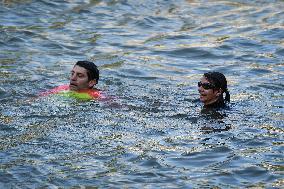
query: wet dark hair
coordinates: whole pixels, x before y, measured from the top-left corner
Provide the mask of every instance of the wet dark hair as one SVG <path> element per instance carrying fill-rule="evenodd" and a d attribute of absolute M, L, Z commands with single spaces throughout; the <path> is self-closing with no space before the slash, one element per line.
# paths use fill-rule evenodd
<path fill-rule="evenodd" d="M 99 77 L 99 71 L 97 67 L 93 62 L 87 61 L 78 61 L 75 65 L 85 68 L 87 71 L 87 73 L 89 81 L 92 80 L 96 80 L 96 83 L 98 83 Z"/>
<path fill-rule="evenodd" d="M 221 94 L 225 93 L 226 95 L 224 100 L 228 102 L 230 102 L 230 96 L 227 86 L 227 82 L 226 78 L 222 73 L 218 72 L 206 72 L 208 73 L 204 73 L 204 76 L 212 85 L 213 83 L 214 89 L 222 89 L 223 93 Z M 223 99 L 223 94 L 222 97 Z"/>

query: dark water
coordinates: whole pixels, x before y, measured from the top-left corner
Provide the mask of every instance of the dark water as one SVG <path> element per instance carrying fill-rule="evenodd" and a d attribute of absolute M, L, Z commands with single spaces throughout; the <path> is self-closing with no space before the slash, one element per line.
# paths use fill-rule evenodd
<path fill-rule="evenodd" d="M 42 0 L 1 0 L 0 6 L 0 188 L 215 188 L 281 188 L 284 184 L 283 132 L 284 104 L 284 0 L 223 1 L 201 0 L 145 0 L 141 1 L 129 0 L 58 0 L 54 1 Z M 68 82 L 69 73 L 74 63 L 83 59 L 91 60 L 100 66 L 101 76 L 98 87 L 114 98 L 111 102 L 99 101 L 83 101 L 56 96 L 37 98 L 38 93 Z M 201 112 L 201 105 L 198 101 L 197 83 L 204 72 L 212 70 L 223 72 L 227 76 L 232 101 L 230 108 L 219 112 Z"/>

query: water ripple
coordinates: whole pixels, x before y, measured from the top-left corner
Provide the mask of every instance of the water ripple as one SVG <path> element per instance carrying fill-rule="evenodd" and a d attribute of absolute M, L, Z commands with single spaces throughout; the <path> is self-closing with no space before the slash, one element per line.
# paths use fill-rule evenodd
<path fill-rule="evenodd" d="M 177 0 L 113 1 L 86 0 L 66 1 L 5 1 L 0 2 L 0 150 L 0 188 L 86 188 L 90 187 L 117 188 L 125 187 L 138 188 L 281 188 L 283 167 L 283 80 L 283 13 L 284 3 L 278 0 L 268 1 L 192 1 Z M 82 101 L 55 95 L 39 97 L 39 93 L 60 85 L 68 83 L 68 76 L 75 62 L 84 59 L 94 61 L 100 69 L 101 78 L 97 86 L 108 96 L 108 100 Z M 206 111 L 202 109 L 196 84 L 206 71 L 220 71 L 226 75 L 231 96 L 230 108 L 220 111 Z"/>

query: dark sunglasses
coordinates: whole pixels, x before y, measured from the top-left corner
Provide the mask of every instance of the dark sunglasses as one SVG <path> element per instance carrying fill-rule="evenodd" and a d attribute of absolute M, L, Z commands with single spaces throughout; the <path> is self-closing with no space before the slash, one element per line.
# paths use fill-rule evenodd
<path fill-rule="evenodd" d="M 202 87 L 201 86 L 206 90 L 210 89 L 214 89 L 215 87 L 213 84 L 207 83 L 198 82 L 198 87 Z"/>

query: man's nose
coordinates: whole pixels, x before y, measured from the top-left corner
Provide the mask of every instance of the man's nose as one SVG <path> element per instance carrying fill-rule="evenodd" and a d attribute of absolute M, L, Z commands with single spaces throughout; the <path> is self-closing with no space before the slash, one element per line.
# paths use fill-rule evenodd
<path fill-rule="evenodd" d="M 71 75 L 70 79 L 72 80 L 76 80 L 77 78 L 76 74 L 72 74 L 74 75 Z"/>

